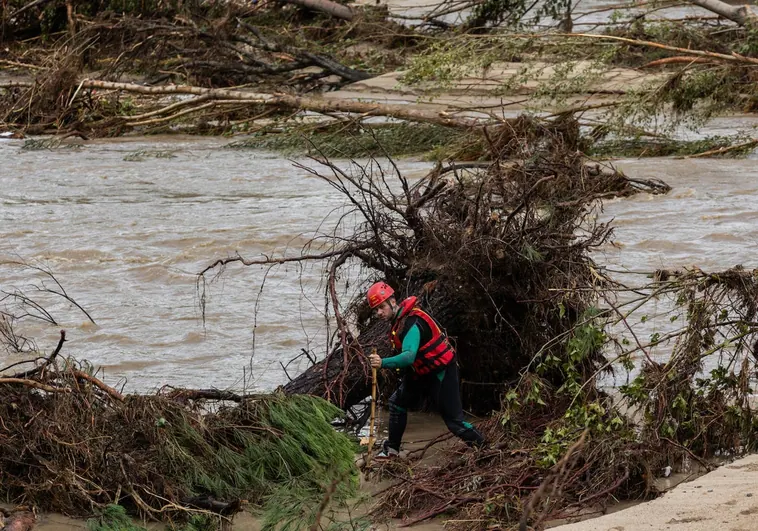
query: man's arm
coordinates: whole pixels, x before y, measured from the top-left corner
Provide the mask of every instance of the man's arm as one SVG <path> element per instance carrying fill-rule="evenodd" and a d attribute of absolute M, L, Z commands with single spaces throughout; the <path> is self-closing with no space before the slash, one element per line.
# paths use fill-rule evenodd
<path fill-rule="evenodd" d="M 415 360 L 419 348 L 421 335 L 420 330 L 417 324 L 413 324 L 406 334 L 403 340 L 401 353 L 397 355 L 382 360 L 382 368 L 396 369 L 411 366 Z"/>

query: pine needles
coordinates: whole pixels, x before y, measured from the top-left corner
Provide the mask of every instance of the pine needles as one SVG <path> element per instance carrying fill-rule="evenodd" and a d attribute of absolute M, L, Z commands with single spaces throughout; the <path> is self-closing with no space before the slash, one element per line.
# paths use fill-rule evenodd
<path fill-rule="evenodd" d="M 260 508 L 275 504 L 279 513 L 288 507 L 271 496 L 282 487 L 299 494 L 297 513 L 302 522 L 302 506 L 317 508 L 326 487 L 338 477 L 340 485 L 337 495 L 340 500 L 354 491 L 354 442 L 333 429 L 330 422 L 342 412 L 321 399 L 307 396 L 286 397 L 279 394 L 244 397 L 235 406 L 220 402 L 212 404 L 180 398 L 176 391 L 150 396 L 126 396 L 120 402 L 71 370 L 46 372 L 29 382 L 36 382 L 47 387 L 47 392 L 17 382 L 0 383 L 0 418 L 11 437 L 0 437 L 0 497 L 71 515 L 87 515 L 115 504 L 124 506 L 130 513 L 153 519 L 182 519 L 185 507 L 197 506 L 198 498 L 240 503 L 243 499 Z"/>

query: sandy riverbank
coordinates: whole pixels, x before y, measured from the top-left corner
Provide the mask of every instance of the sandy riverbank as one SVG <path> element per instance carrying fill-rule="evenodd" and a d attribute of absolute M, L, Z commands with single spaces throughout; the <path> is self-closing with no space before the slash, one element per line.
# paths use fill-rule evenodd
<path fill-rule="evenodd" d="M 683 483 L 654 500 L 597 518 L 554 528 L 560 531 L 641 531 L 646 530 L 707 531 L 719 529 L 726 531 L 750 531 L 758 529 L 758 455 L 750 455 L 718 468 L 692 481 Z"/>

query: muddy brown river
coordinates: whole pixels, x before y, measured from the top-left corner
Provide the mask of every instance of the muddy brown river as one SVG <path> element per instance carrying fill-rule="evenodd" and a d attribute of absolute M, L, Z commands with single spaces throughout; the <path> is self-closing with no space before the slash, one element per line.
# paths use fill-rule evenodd
<path fill-rule="evenodd" d="M 239 253 L 249 259 L 267 255 L 296 255 L 325 219 L 333 219 L 345 209 L 344 199 L 324 183 L 275 153 L 222 149 L 229 141 L 224 139 L 152 137 L 89 142 L 79 148 L 34 151 L 22 150 L 23 140 L 0 140 L 0 232 L 1 288 L 8 293 L 18 288 L 46 305 L 59 326 L 28 319 L 20 330 L 35 339 L 40 349 L 48 352 L 56 345 L 59 328 L 67 329 L 69 339 L 62 353 L 102 366 L 106 382 L 125 385 L 128 392 L 152 390 L 164 385 L 270 390 L 287 380 L 280 366 L 306 348 L 322 356 L 326 347 L 322 275 L 319 267 L 290 265 L 271 269 L 230 265 L 223 274 L 208 285 L 207 316 L 202 322 L 195 274 L 215 260 Z M 646 196 L 606 201 L 601 219 L 614 219 L 616 247 L 609 246 L 595 256 L 597 263 L 628 272 L 692 265 L 719 270 L 738 264 L 758 268 L 758 182 L 754 158 L 744 160 L 650 159 L 620 161 L 616 164 L 632 176 L 661 178 L 674 187 L 668 196 Z M 41 286 L 42 278 L 9 263 L 21 260 L 51 269 L 72 298 L 89 311 L 95 324 L 68 302 L 35 291 L 32 285 Z M 398 167 L 409 174 L 421 175 L 430 163 L 406 159 Z M 19 357 L 0 351 L 0 366 Z"/>

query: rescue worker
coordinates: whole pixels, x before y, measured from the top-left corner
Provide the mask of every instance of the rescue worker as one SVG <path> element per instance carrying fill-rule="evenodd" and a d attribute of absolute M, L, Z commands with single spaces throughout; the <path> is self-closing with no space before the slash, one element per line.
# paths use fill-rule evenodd
<path fill-rule="evenodd" d="M 392 288 L 384 282 L 378 282 L 371 286 L 367 294 L 369 305 L 381 319 L 392 322 L 390 337 L 396 355 L 383 359 L 375 354 L 369 355 L 371 366 L 376 368 L 407 369 L 401 384 L 389 399 L 389 436 L 377 458 L 390 458 L 398 456 L 407 421 L 407 410 L 418 405 L 423 395 L 432 397 L 448 429 L 470 446 L 480 446 L 485 442 L 482 434 L 471 424 L 464 420 L 459 388 L 459 376 L 455 352 L 446 335 L 433 318 L 417 306 L 417 297 L 409 297 L 398 304 Z"/>

